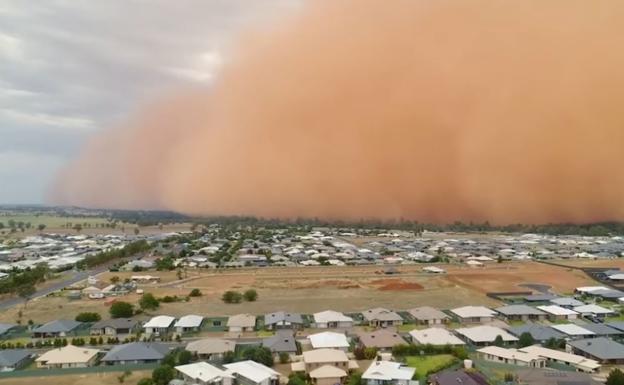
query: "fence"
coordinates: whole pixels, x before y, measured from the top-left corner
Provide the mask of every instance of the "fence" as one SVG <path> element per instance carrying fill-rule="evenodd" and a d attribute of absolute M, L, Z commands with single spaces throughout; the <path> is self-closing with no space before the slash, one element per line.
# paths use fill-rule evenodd
<path fill-rule="evenodd" d="M 137 364 L 115 365 L 104 365 L 91 367 L 81 368 L 53 369 L 32 369 L 18 370 L 10 372 L 0 372 L 0 379 L 9 378 L 32 377 L 38 377 L 60 375 L 83 374 L 91 374 L 117 372 L 132 371 L 137 371 L 152 370 L 159 366 L 159 364 L 156 363 L 152 364 Z"/>

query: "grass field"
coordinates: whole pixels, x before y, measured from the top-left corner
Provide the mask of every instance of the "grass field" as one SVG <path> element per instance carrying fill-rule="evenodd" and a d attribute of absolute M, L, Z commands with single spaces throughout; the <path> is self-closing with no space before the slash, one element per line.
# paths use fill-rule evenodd
<path fill-rule="evenodd" d="M 440 355 L 414 356 L 406 356 L 406 364 L 410 367 L 416 368 L 416 372 L 415 376 L 422 380 L 428 373 L 435 372 L 447 367 L 457 360 L 457 358 L 448 354 L 442 354 Z"/>
<path fill-rule="evenodd" d="M 8 378 L 0 379 L 0 385 L 39 385 L 43 383 L 47 385 L 116 385 L 120 384 L 118 377 L 122 374 L 118 372 L 104 373 L 78 374 L 64 375 L 45 375 L 45 371 L 42 371 L 42 375 L 38 376 L 17 378 Z M 134 371 L 129 377 L 125 378 L 124 383 L 131 384 L 136 384 L 142 378 L 147 377 L 151 377 L 151 371 Z"/>

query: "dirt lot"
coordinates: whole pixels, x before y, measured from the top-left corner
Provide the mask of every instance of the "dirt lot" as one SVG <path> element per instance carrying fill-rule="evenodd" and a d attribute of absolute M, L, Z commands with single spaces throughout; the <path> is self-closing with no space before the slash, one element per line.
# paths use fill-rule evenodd
<path fill-rule="evenodd" d="M 83 374 L 65 375 L 45 375 L 34 377 L 12 378 L 0 379 L 0 385 L 39 385 L 44 382 L 47 385 L 110 385 L 119 384 L 118 378 L 123 372 L 113 372 L 111 373 Z M 136 371 L 126 378 L 124 383 L 136 384 L 140 378 L 152 376 L 150 371 Z M 42 370 L 42 375 L 46 372 Z"/>
<path fill-rule="evenodd" d="M 471 268 L 460 265 L 438 265 L 445 268 L 449 274 L 438 275 L 422 273 L 420 265 L 397 267 L 398 275 L 382 275 L 378 266 L 356 267 L 325 267 L 249 269 L 221 271 L 202 271 L 188 270 L 187 276 L 178 282 L 175 272 L 147 272 L 142 274 L 160 275 L 162 280 L 160 284 L 140 286 L 147 292 L 151 292 L 158 297 L 169 295 L 185 296 L 194 288 L 199 288 L 204 295 L 199 298 L 193 298 L 190 303 L 183 302 L 163 304 L 157 313 L 177 316 L 193 313 L 209 316 L 227 315 L 245 312 L 260 314 L 283 309 L 307 313 L 330 309 L 352 312 L 380 306 L 396 309 L 404 309 L 425 305 L 447 308 L 469 304 L 497 305 L 496 301 L 486 296 L 486 292 L 528 290 L 518 285 L 530 283 L 550 285 L 556 293 L 571 293 L 576 286 L 589 285 L 594 282 L 581 271 L 531 262 L 493 263 L 481 268 Z M 18 307 L 10 309 L 0 314 L 0 322 L 15 322 L 21 309 L 24 322 L 30 319 L 40 322 L 61 318 L 74 318 L 76 314 L 85 311 L 97 311 L 107 318 L 108 306 L 105 301 L 85 299 L 70 301 L 63 297 L 47 297 L 30 302 L 26 308 Z M 259 294 L 258 301 L 239 304 L 225 304 L 219 299 L 225 290 L 243 291 L 249 288 L 255 288 Z M 105 284 L 114 274 L 123 279 L 134 274 L 130 272 L 103 273 L 100 277 Z M 139 296 L 132 294 L 119 298 L 125 301 L 137 303 Z"/>

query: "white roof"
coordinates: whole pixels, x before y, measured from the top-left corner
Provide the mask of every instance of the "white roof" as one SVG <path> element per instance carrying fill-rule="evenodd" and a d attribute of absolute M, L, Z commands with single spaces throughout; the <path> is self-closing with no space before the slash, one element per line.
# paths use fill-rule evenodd
<path fill-rule="evenodd" d="M 538 306 L 537 308 L 547 313 L 555 315 L 565 315 L 563 316 L 579 314 L 578 313 L 572 310 L 556 305 L 544 305 L 542 306 Z"/>
<path fill-rule="evenodd" d="M 353 318 L 346 316 L 342 313 L 330 310 L 316 313 L 313 314 L 315 322 L 319 323 L 336 322 L 353 322 Z"/>
<path fill-rule="evenodd" d="M 269 378 L 279 376 L 280 374 L 274 370 L 266 366 L 256 362 L 249 360 L 222 365 L 226 368 L 231 372 L 251 380 L 256 383 L 259 383 Z"/>
<path fill-rule="evenodd" d="M 217 379 L 226 378 L 230 378 L 233 376 L 227 372 L 205 362 L 197 362 L 189 364 L 186 365 L 176 366 L 175 369 L 186 376 L 198 381 L 205 382 L 210 382 Z"/>
<path fill-rule="evenodd" d="M 42 362 L 49 365 L 53 364 L 86 363 L 99 353 L 99 349 L 90 349 L 82 347 L 78 347 L 73 345 L 67 345 L 67 346 L 50 350 L 44 353 L 35 360 L 38 362 Z"/>
<path fill-rule="evenodd" d="M 413 330 L 409 332 L 409 333 L 413 340 L 419 344 L 444 345 L 464 345 L 465 343 L 460 339 L 454 335 L 449 331 L 443 328 L 430 328 L 426 329 L 418 330 Z"/>
<path fill-rule="evenodd" d="M 488 317 L 492 317 L 496 315 L 496 312 L 486 307 L 482 306 L 465 306 L 457 308 L 449 310 L 453 313 L 462 318 Z"/>
<path fill-rule="evenodd" d="M 477 326 L 468 328 L 462 328 L 456 329 L 456 332 L 463 335 L 469 339 L 474 342 L 493 342 L 499 334 L 505 342 L 510 341 L 516 341 L 519 339 L 506 331 L 500 328 L 494 326 L 486 325 Z"/>
<path fill-rule="evenodd" d="M 314 349 L 325 348 L 342 348 L 349 347 L 349 343 L 345 334 L 332 332 L 323 332 L 310 335 L 308 337 Z"/>
<path fill-rule="evenodd" d="M 598 362 L 594 360 L 588 359 L 582 356 L 546 348 L 538 345 L 534 345 L 525 347 L 518 350 L 534 354 L 550 359 L 568 363 L 574 365 L 580 366 L 586 368 L 595 369 L 601 366 Z"/>
<path fill-rule="evenodd" d="M 415 368 L 403 366 L 401 363 L 388 361 L 373 361 L 371 364 L 361 377 L 365 379 L 389 381 L 396 380 L 411 380 L 413 377 L 415 372 Z"/>
<path fill-rule="evenodd" d="M 175 320 L 175 318 L 171 316 L 161 315 L 151 318 L 145 325 L 144 323 L 144 328 L 167 328 L 171 326 L 171 325 Z"/>
<path fill-rule="evenodd" d="M 309 372 L 309 376 L 316 379 L 321 378 L 339 378 L 346 377 L 347 373 L 343 370 L 332 365 L 324 365 Z"/>
<path fill-rule="evenodd" d="M 198 315 L 187 315 L 182 317 L 175 323 L 174 327 L 187 327 L 185 328 L 194 327 L 199 327 L 203 321 L 203 317 Z"/>
<path fill-rule="evenodd" d="M 584 313 L 601 314 L 611 314 L 615 312 L 610 309 L 608 309 L 598 305 L 592 304 L 586 304 L 588 305 L 584 305 L 578 306 L 573 308 L 575 312 L 586 314 Z"/>
<path fill-rule="evenodd" d="M 601 290 L 607 290 L 609 289 L 603 286 L 585 286 L 583 287 L 577 287 L 576 290 L 577 291 L 579 292 L 590 293 L 594 291 Z"/>
<path fill-rule="evenodd" d="M 530 362 L 542 359 L 539 355 L 529 352 L 525 352 L 515 349 L 508 349 L 500 347 L 494 346 L 489 346 L 477 350 L 477 352 L 487 354 L 493 355 L 493 356 L 516 360 L 529 363 Z"/>
<path fill-rule="evenodd" d="M 575 324 L 563 324 L 551 325 L 551 329 L 552 328 L 561 332 L 568 335 L 573 336 L 595 335 L 595 333 L 589 330 L 583 328 Z"/>

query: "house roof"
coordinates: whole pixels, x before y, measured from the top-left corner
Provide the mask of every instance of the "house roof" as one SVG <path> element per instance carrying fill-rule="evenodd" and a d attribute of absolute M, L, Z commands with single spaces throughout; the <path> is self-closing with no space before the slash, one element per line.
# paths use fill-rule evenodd
<path fill-rule="evenodd" d="M 7 350 L 0 350 L 0 367 L 8 367 L 13 366 L 21 361 L 26 358 L 32 355 L 32 351 L 21 349 L 11 349 Z"/>
<path fill-rule="evenodd" d="M 308 336 L 313 348 L 317 349 L 322 348 L 344 348 L 349 347 L 349 343 L 347 338 L 345 334 L 341 333 L 331 332 L 319 332 L 321 333 L 312 334 Z"/>
<path fill-rule="evenodd" d="M 585 303 L 574 298 L 568 297 L 563 297 L 559 298 L 555 298 L 549 301 L 552 303 L 556 305 L 563 306 L 570 306 L 574 307 L 576 306 L 580 306 L 584 304 Z"/>
<path fill-rule="evenodd" d="M 365 320 L 370 321 L 402 321 L 402 317 L 395 312 L 388 309 L 383 308 L 379 307 L 380 308 L 375 308 L 364 311 L 362 314 Z"/>
<path fill-rule="evenodd" d="M 202 382 L 210 382 L 217 379 L 226 378 L 231 378 L 232 376 L 228 371 L 222 370 L 205 362 L 201 361 L 199 362 L 193 363 L 185 365 L 176 366 L 175 369 L 182 374 L 195 380 L 198 380 Z"/>
<path fill-rule="evenodd" d="M 619 336 L 624 335 L 623 331 L 617 329 L 604 324 L 598 323 L 592 323 L 590 324 L 584 324 L 582 327 L 593 332 L 598 336 Z"/>
<path fill-rule="evenodd" d="M 135 342 L 116 346 L 106 353 L 102 360 L 111 362 L 118 361 L 145 360 L 159 360 L 164 358 L 169 352 L 169 348 L 165 345 L 157 343 Z"/>
<path fill-rule="evenodd" d="M 624 345 L 623 345 L 605 337 L 600 337 L 596 338 L 591 338 L 566 342 L 571 346 L 601 360 L 620 359 L 624 359 Z"/>
<path fill-rule="evenodd" d="M 256 316 L 249 314 L 238 314 L 229 317 L 227 323 L 227 327 L 239 327 L 244 328 L 255 327 L 256 323 Z"/>
<path fill-rule="evenodd" d="M 594 304 L 586 304 L 588 305 L 584 305 L 578 306 L 573 308 L 574 311 L 584 314 L 589 313 L 597 315 L 601 315 L 612 314 L 615 312 L 610 309 Z"/>
<path fill-rule="evenodd" d="M 409 332 L 415 343 L 421 344 L 442 345 L 463 345 L 466 343 L 454 335 L 449 331 L 443 328 L 429 328 L 427 329 L 417 330 L 413 330 Z"/>
<path fill-rule="evenodd" d="M 487 380 L 480 374 L 476 372 L 467 372 L 463 370 L 448 370 L 446 371 L 440 372 L 430 376 L 430 379 L 433 380 L 436 385 L 455 385 L 459 384 L 464 385 L 488 385 Z"/>
<path fill-rule="evenodd" d="M 204 338 L 206 339 L 196 340 L 188 343 L 185 349 L 191 352 L 203 355 L 208 354 L 221 354 L 230 351 L 234 351 L 235 347 L 235 342 L 223 339 L 215 338 Z"/>
<path fill-rule="evenodd" d="M 73 345 L 67 345 L 67 346 L 47 351 L 36 359 L 36 361 L 45 363 L 49 365 L 54 364 L 85 363 L 91 361 L 100 351 L 97 349 L 90 349 L 82 347 L 78 347 Z"/>
<path fill-rule="evenodd" d="M 462 328 L 456 329 L 456 332 L 464 336 L 470 340 L 477 343 L 482 342 L 492 342 L 500 335 L 504 341 L 516 341 L 519 339 L 506 331 L 500 328 L 494 326 L 486 325 L 477 326 L 468 328 Z"/>
<path fill-rule="evenodd" d="M 13 328 L 17 326 L 16 324 L 2 323 L 0 323 L 0 335 L 4 334 Z"/>
<path fill-rule="evenodd" d="M 565 316 L 578 314 L 578 313 L 572 310 L 556 305 L 546 305 L 542 306 L 538 306 L 537 308 L 547 313 L 558 316 Z"/>
<path fill-rule="evenodd" d="M 300 313 L 293 313 L 282 311 L 271 313 L 265 315 L 264 324 L 267 325 L 271 325 L 275 324 L 279 322 L 287 322 L 293 324 L 302 324 L 303 320 Z"/>
<path fill-rule="evenodd" d="M 402 344 L 406 344 L 406 341 L 396 332 L 390 330 L 384 329 L 380 329 L 375 331 L 369 332 L 363 332 L 358 335 L 361 343 L 366 347 L 390 348 L 396 345 Z"/>
<path fill-rule="evenodd" d="M 116 329 L 124 329 L 126 328 L 131 329 L 135 327 L 138 323 L 138 321 L 130 318 L 117 318 L 115 319 L 103 320 L 95 323 L 91 327 L 91 329 L 102 329 L 108 327 Z"/>
<path fill-rule="evenodd" d="M 523 362 L 528 363 L 539 360 L 543 360 L 543 358 L 538 355 L 533 353 L 520 351 L 516 349 L 508 349 L 496 346 L 488 346 L 483 348 L 478 349 L 477 352 L 487 354 L 512 360 L 517 360 Z"/>
<path fill-rule="evenodd" d="M 321 312 L 316 313 L 315 312 L 313 316 L 316 323 L 339 322 L 353 322 L 353 318 L 346 316 L 342 313 L 330 310 Z"/>
<path fill-rule="evenodd" d="M 160 315 L 152 318 L 146 323 L 142 326 L 145 328 L 166 328 L 170 327 L 175 320 L 175 318 L 171 316 L 164 315 Z"/>
<path fill-rule="evenodd" d="M 346 377 L 347 373 L 343 370 L 332 365 L 324 365 L 311 371 L 308 375 L 312 378 L 339 378 Z"/>
<path fill-rule="evenodd" d="M 551 325 L 552 328 L 557 330 L 569 336 L 585 336 L 594 335 L 595 333 L 578 325 L 569 323 L 570 324 L 559 324 Z"/>
<path fill-rule="evenodd" d="M 401 380 L 411 380 L 413 377 L 416 369 L 402 365 L 401 363 L 388 361 L 373 361 L 366 371 L 363 373 L 362 378 L 369 380 L 380 380 L 384 381 Z"/>
<path fill-rule="evenodd" d="M 606 325 L 612 328 L 622 331 L 624 331 L 624 321 L 615 321 L 613 322 L 607 322 Z"/>
<path fill-rule="evenodd" d="M 533 345 L 528 347 L 520 348 L 519 350 L 539 355 L 539 356 L 547 358 L 554 360 L 559 361 L 589 369 L 593 370 L 598 368 L 601 366 L 596 360 L 588 359 L 582 356 L 561 351 L 547 348 L 537 345 Z"/>
<path fill-rule="evenodd" d="M 419 307 L 408 310 L 408 313 L 417 320 L 425 321 L 430 320 L 441 320 L 449 318 L 449 316 L 443 312 L 439 310 L 432 307 L 426 306 L 422 306 L 424 307 Z"/>
<path fill-rule="evenodd" d="M 548 370 L 532 368 L 530 369 L 520 369 L 515 372 L 520 383 L 527 385 L 600 385 L 601 383 L 593 379 L 589 374 L 571 371 L 562 371 L 547 369 Z"/>
<path fill-rule="evenodd" d="M 523 333 L 528 332 L 532 336 L 535 341 L 546 341 L 552 338 L 559 339 L 564 338 L 564 334 L 558 331 L 547 326 L 536 324 L 526 324 L 521 326 L 511 327 L 507 330 L 519 338 Z"/>
<path fill-rule="evenodd" d="M 77 321 L 71 320 L 56 320 L 47 323 L 34 329 L 33 332 L 38 333 L 58 333 L 69 332 L 79 327 L 82 323 Z"/>
<path fill-rule="evenodd" d="M 286 330 L 279 330 L 276 334 L 263 340 L 262 345 L 268 348 L 273 352 L 297 352 L 297 347 L 293 332 Z"/>
<path fill-rule="evenodd" d="M 281 374 L 274 370 L 262 364 L 249 360 L 222 365 L 230 372 L 246 378 L 256 383 L 259 383 L 267 379 L 277 377 Z"/>
<path fill-rule="evenodd" d="M 341 362 L 345 362 L 349 361 L 348 357 L 344 351 L 335 349 L 315 349 L 309 351 L 303 352 L 303 356 L 304 362 L 308 363 Z"/>
<path fill-rule="evenodd" d="M 461 318 L 466 318 L 487 317 L 492 317 L 496 315 L 494 311 L 486 307 L 482 306 L 466 306 L 452 309 L 450 311 L 455 314 Z"/>
<path fill-rule="evenodd" d="M 504 306 L 494 309 L 498 312 L 506 316 L 510 316 L 519 315 L 519 316 L 526 315 L 546 315 L 543 311 L 527 305 L 517 304 L 519 305 L 512 305 Z"/>
<path fill-rule="evenodd" d="M 186 315 L 182 317 L 174 324 L 174 327 L 182 327 L 186 328 L 197 327 L 201 326 L 202 323 L 204 318 L 203 316 L 195 315 Z"/>

